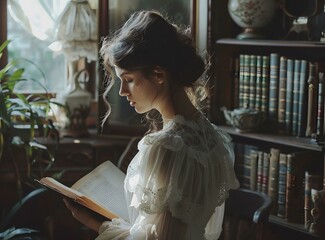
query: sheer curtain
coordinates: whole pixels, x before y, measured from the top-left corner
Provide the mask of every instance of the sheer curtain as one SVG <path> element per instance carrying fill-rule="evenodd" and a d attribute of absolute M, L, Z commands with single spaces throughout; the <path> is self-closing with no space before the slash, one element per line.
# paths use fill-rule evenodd
<path fill-rule="evenodd" d="M 48 41 L 55 41 L 55 33 L 54 29 L 56 20 L 64 9 L 67 4 L 70 0 L 57 0 L 53 1 L 35 0 L 8 0 L 8 9 L 10 14 L 16 22 L 20 24 L 25 30 L 37 38 L 41 40 Z"/>
<path fill-rule="evenodd" d="M 8 32 L 7 38 L 12 40 L 8 47 L 8 61 L 15 60 L 15 67 L 25 69 L 24 75 L 26 79 L 33 79 L 37 81 L 30 80 L 22 82 L 15 87 L 17 91 L 28 93 L 33 92 L 44 92 L 44 87 L 51 93 L 56 93 L 62 91 L 66 85 L 67 67 L 65 56 L 61 53 L 52 51 L 49 46 L 55 39 L 54 29 L 56 20 L 64 9 L 69 0 L 7 0 L 7 8 L 8 12 L 7 23 Z M 42 88 L 39 84 L 40 83 L 44 86 Z"/>

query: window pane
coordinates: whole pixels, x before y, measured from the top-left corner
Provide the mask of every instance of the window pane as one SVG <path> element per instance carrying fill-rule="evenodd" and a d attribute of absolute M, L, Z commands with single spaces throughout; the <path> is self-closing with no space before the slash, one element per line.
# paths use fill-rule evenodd
<path fill-rule="evenodd" d="M 8 46 L 8 60 L 18 59 L 17 63 L 18 67 L 23 67 L 25 70 L 25 77 L 28 79 L 34 79 L 43 85 L 50 92 L 54 92 L 62 91 L 66 85 L 67 69 L 66 71 L 67 65 L 64 55 L 53 52 L 48 46 L 52 43 L 53 39 L 45 40 L 41 40 L 35 37 L 24 29 L 21 25 L 14 20 L 10 13 L 9 8 L 7 21 L 8 31 L 8 39 L 12 41 Z M 28 81 L 18 85 L 16 90 L 24 92 L 44 92 L 44 88 L 39 84 L 34 81 Z M 40 17 L 40 15 L 35 15 L 35 18 L 31 19 L 31 24 L 35 21 L 42 22 L 42 19 L 34 19 Z M 53 0 L 47 2 L 48 6 L 52 6 L 57 7 Z M 43 21 L 43 24 L 39 24 L 38 27 L 42 27 L 45 25 Z M 64 5 L 59 8 L 63 10 Z M 37 9 L 33 9 L 35 13 Z"/>

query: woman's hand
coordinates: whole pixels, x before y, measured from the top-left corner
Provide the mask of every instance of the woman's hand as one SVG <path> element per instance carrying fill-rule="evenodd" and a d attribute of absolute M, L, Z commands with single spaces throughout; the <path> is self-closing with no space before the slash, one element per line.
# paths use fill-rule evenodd
<path fill-rule="evenodd" d="M 81 207 L 76 204 L 74 204 L 69 200 L 65 198 L 63 200 L 66 206 L 71 212 L 73 217 L 81 223 L 91 229 L 97 232 L 98 232 L 100 225 L 101 227 L 102 222 L 97 219 L 86 209 Z"/>

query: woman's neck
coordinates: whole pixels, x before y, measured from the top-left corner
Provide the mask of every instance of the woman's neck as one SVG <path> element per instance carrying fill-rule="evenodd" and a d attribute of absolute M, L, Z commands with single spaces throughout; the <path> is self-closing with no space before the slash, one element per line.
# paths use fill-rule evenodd
<path fill-rule="evenodd" d="M 185 118 L 191 119 L 196 117 L 198 113 L 198 111 L 193 105 L 188 96 L 186 92 L 183 88 L 178 88 L 173 91 L 172 97 L 169 102 L 169 103 L 165 105 L 163 111 L 161 111 L 162 117 L 164 119 L 169 120 L 167 119 L 172 119 L 177 115 L 181 115 Z"/>

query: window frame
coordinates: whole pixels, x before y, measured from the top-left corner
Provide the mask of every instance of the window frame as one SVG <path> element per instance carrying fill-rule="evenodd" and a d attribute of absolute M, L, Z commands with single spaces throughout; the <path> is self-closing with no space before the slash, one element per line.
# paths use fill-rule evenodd
<path fill-rule="evenodd" d="M 87 90 L 91 92 L 93 96 L 97 101 L 96 97 L 97 95 L 96 88 L 97 74 L 96 70 L 97 62 L 92 62 L 88 63 L 85 59 L 80 59 L 78 63 L 77 64 L 77 69 L 80 70 L 86 68 L 88 71 L 90 80 L 87 86 Z M 7 40 L 8 35 L 7 32 L 8 31 L 7 22 L 8 13 L 7 6 L 8 0 L 1 0 L 0 3 L 0 44 Z M 2 69 L 8 62 L 8 50 L 6 47 L 3 52 L 3 56 L 0 59 L 0 69 Z M 52 92 L 48 92 L 49 96 L 54 97 L 56 96 L 56 93 Z M 23 94 L 29 94 L 29 92 L 27 92 Z M 97 1 L 100 2 L 102 1 Z"/>

